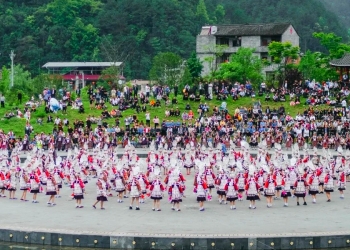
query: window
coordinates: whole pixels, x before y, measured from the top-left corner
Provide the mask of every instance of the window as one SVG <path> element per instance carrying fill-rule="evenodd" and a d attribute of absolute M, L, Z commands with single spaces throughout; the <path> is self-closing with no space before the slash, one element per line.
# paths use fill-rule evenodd
<path fill-rule="evenodd" d="M 222 63 L 229 62 L 230 60 L 231 53 L 224 53 L 222 56 L 217 58 L 217 63 L 216 61 L 217 65 L 218 65 Z"/>
<path fill-rule="evenodd" d="M 224 53 L 221 58 L 221 61 L 224 62 L 228 62 L 230 58 L 231 54 L 227 53 Z"/>
<path fill-rule="evenodd" d="M 269 46 L 267 45 L 271 42 L 271 38 L 269 37 L 262 36 L 261 39 L 261 46 Z"/>
<path fill-rule="evenodd" d="M 262 53 L 261 54 L 261 59 L 264 60 L 268 60 L 268 53 L 266 52 Z"/>
<path fill-rule="evenodd" d="M 222 38 L 218 37 L 220 38 L 217 38 L 216 43 L 218 45 L 225 45 L 229 46 L 229 40 L 230 39 L 226 38 L 221 37 Z"/>
<path fill-rule="evenodd" d="M 273 41 L 280 42 L 281 40 L 281 36 L 261 36 L 261 46 L 267 46 Z"/>
<path fill-rule="evenodd" d="M 241 37 L 236 37 L 238 36 L 232 38 L 232 47 L 240 47 L 241 45 Z"/>

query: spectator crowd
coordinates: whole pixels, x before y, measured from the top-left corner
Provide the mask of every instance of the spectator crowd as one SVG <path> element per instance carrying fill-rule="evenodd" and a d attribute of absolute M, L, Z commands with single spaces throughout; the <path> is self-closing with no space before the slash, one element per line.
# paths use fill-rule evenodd
<path fill-rule="evenodd" d="M 26 103 L 23 111 L 18 108 L 5 114 L 4 119 L 10 119 L 15 116 L 27 119 L 24 137 L 14 135 L 12 131 L 2 131 L 0 135 L 0 145 L 7 148 L 11 147 L 11 142 L 23 145 L 23 150 L 29 150 L 34 146 L 48 148 L 51 144 L 58 150 L 66 150 L 76 147 L 83 147 L 86 141 L 89 148 L 133 145 L 137 147 L 147 147 L 154 139 L 156 148 L 171 149 L 175 144 L 185 148 L 187 144 L 198 146 L 214 147 L 219 143 L 228 146 L 232 140 L 238 148 L 242 140 L 247 141 L 253 148 L 265 139 L 268 147 L 273 147 L 276 142 L 289 149 L 296 142 L 301 147 L 308 143 L 313 147 L 337 149 L 340 145 L 345 149 L 350 149 L 350 111 L 348 107 L 347 98 L 350 93 L 347 82 L 343 81 L 336 82 L 330 81 L 319 83 L 313 80 L 297 81 L 293 83 L 286 82 L 279 88 L 269 87 L 263 81 L 256 90 L 248 80 L 245 84 L 216 81 L 210 82 L 200 82 L 194 86 L 186 85 L 181 89 L 176 85 L 170 88 L 170 86 L 146 85 L 141 92 L 136 84 L 131 87 L 125 86 L 121 89 L 113 88 L 109 91 L 105 88 L 91 85 L 86 89 L 90 107 L 84 107 L 80 89 L 76 93 L 76 98 L 72 98 L 72 94 L 64 88 L 58 91 L 46 88 L 37 101 L 33 98 Z M 46 117 L 37 119 L 37 124 L 53 123 L 52 133 L 35 133 L 30 123 L 31 114 L 41 105 L 45 105 Z M 262 96 L 261 101 L 271 101 L 276 102 L 273 109 L 259 101 L 253 101 L 250 107 L 231 107 L 226 104 L 228 99 L 238 100 L 245 97 L 254 100 L 256 96 Z M 60 119 L 56 112 L 66 113 L 75 108 L 81 113 L 86 113 L 94 109 L 102 111 L 100 116 L 87 115 L 85 120 Z M 304 110 L 293 117 L 285 110 L 287 105 L 293 106 L 304 105 Z M 150 111 L 158 106 L 165 106 L 164 119 L 160 119 L 158 114 Z M 211 99 L 221 100 L 221 105 L 215 106 L 208 104 Z M 178 105 L 181 99 L 187 104 L 179 110 Z M 123 111 L 133 109 L 133 114 L 125 115 Z M 53 99 L 57 99 L 58 105 L 57 110 L 53 105 Z M 111 118 L 114 122 L 111 126 Z"/>

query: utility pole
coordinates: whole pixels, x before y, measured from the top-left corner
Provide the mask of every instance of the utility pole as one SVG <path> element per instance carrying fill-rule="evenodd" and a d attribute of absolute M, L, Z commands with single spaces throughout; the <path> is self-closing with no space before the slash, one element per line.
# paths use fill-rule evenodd
<path fill-rule="evenodd" d="M 10 58 L 11 60 L 11 87 L 10 85 L 11 89 L 14 85 L 14 57 L 17 55 L 15 55 L 13 50 L 11 50 Z"/>

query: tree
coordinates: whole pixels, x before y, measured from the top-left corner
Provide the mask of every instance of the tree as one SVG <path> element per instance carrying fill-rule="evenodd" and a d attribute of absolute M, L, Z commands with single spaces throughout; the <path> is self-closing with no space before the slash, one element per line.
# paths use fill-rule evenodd
<path fill-rule="evenodd" d="M 227 45 L 207 45 L 209 46 L 204 46 L 204 50 L 208 52 L 208 54 L 212 54 L 211 55 L 204 58 L 204 63 L 205 61 L 208 65 L 210 70 L 210 75 L 214 75 L 218 67 L 218 63 L 215 61 L 219 58 L 223 56 L 224 52 L 228 47 Z"/>
<path fill-rule="evenodd" d="M 342 37 L 338 36 L 333 33 L 328 33 L 321 32 L 317 33 L 313 33 L 314 37 L 319 39 L 320 43 L 328 50 L 328 52 L 330 59 L 342 57 L 345 52 L 350 52 L 350 45 L 340 42 L 342 41 Z"/>
<path fill-rule="evenodd" d="M 16 50 L 16 62 L 22 65 L 35 76 L 41 74 L 41 66 L 45 63 L 51 61 L 97 60 L 116 61 L 123 61 L 129 78 L 147 79 L 152 65 L 152 58 L 159 53 L 169 51 L 179 55 L 183 58 L 189 58 L 195 46 L 200 27 L 207 24 L 242 23 L 258 23 L 285 22 L 287 18 L 292 21 L 300 37 L 300 42 L 303 51 L 322 51 L 322 45 L 311 35 L 316 31 L 331 30 L 335 34 L 344 38 L 342 43 L 346 44 L 347 31 L 350 27 L 346 20 L 350 20 L 347 11 L 350 7 L 350 1 L 346 0 L 331 1 L 327 0 L 316 0 L 300 1 L 281 0 L 277 1 L 269 0 L 260 1 L 254 0 L 217 0 L 213 1 L 205 0 L 155 0 L 149 1 L 137 0 L 15 0 L 10 1 L 0 0 L 0 17 L 1 49 L 0 65 L 9 66 L 8 56 L 3 54 L 7 51 Z M 113 47 L 117 47 L 118 54 L 124 53 L 129 54 L 127 60 L 121 59 L 108 59 L 113 52 L 103 39 L 108 36 Z M 107 51 L 102 46 L 107 46 Z"/>
<path fill-rule="evenodd" d="M 0 86 L 0 93 L 4 94 L 8 91 L 10 84 L 10 70 L 3 66 L 2 69 L 1 73 Z"/>
<path fill-rule="evenodd" d="M 298 59 L 299 57 L 299 47 L 295 46 L 293 46 L 291 42 L 278 42 L 272 41 L 268 46 L 268 52 L 272 59 L 272 62 L 277 64 L 278 66 L 278 70 L 277 68 L 278 73 L 282 76 L 280 81 L 284 82 L 285 79 L 287 74 L 286 71 L 293 68 L 294 60 Z"/>
<path fill-rule="evenodd" d="M 206 4 L 205 4 L 204 0 L 199 0 L 196 10 L 196 15 L 199 21 L 200 26 L 201 25 L 205 25 L 209 24 L 210 21 L 209 16 L 207 12 Z"/>
<path fill-rule="evenodd" d="M 219 4 L 218 6 L 217 4 L 215 11 L 216 23 L 220 24 L 224 23 L 225 13 L 226 15 L 225 9 L 223 5 Z"/>
<path fill-rule="evenodd" d="M 171 52 L 163 52 L 165 53 L 160 53 L 154 57 L 152 63 L 152 67 L 149 74 L 150 80 L 156 81 L 159 84 L 173 86 L 180 83 L 183 76 L 185 67 L 184 66 L 184 60 L 178 55 Z"/>
<path fill-rule="evenodd" d="M 194 51 L 191 55 L 191 56 L 187 61 L 187 68 L 193 80 L 200 77 L 201 75 L 202 69 L 203 71 L 203 66 L 199 59 L 197 57 L 195 52 Z"/>
<path fill-rule="evenodd" d="M 32 89 L 33 93 L 31 94 L 37 95 L 41 94 L 44 88 L 46 87 L 50 88 L 54 87 L 58 90 L 63 87 L 65 87 L 63 82 L 63 78 L 62 75 L 56 74 L 52 74 L 42 73 L 33 78 L 32 83 Z"/>
<path fill-rule="evenodd" d="M 110 87 L 117 87 L 120 79 L 120 68 L 114 65 L 112 66 L 107 68 L 103 70 L 99 80 L 101 82 L 108 82 L 110 85 Z"/>
<path fill-rule="evenodd" d="M 337 78 L 337 74 L 335 68 L 334 68 L 329 65 L 329 57 L 319 52 L 316 52 L 312 53 L 312 52 L 308 50 L 302 58 L 298 66 L 299 71 L 302 73 L 304 78 L 307 79 L 314 79 L 317 81 L 322 81 L 328 79 L 333 79 L 333 80 Z"/>
<path fill-rule="evenodd" d="M 261 59 L 253 54 L 254 49 L 240 47 L 236 53 L 231 55 L 230 62 L 222 63 L 219 69 L 216 74 L 216 78 L 222 79 L 229 80 L 233 82 L 236 81 L 243 83 L 248 80 L 255 84 L 259 84 L 263 80 L 262 71 L 262 67 L 263 67 Z"/>
<path fill-rule="evenodd" d="M 299 47 L 295 46 L 293 46 L 291 42 L 278 42 L 272 41 L 268 46 L 268 52 L 270 56 L 271 56 L 274 63 L 287 65 L 290 59 L 296 60 L 299 56 Z"/>

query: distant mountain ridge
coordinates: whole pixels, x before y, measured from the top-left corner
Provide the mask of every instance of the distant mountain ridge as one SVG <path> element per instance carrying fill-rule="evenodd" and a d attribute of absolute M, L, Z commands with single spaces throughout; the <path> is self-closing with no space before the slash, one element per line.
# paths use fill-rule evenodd
<path fill-rule="evenodd" d="M 319 0 L 320 2 L 324 4 L 324 5 L 328 10 L 332 12 L 337 16 L 339 21 L 348 29 L 350 29 L 350 17 L 349 13 L 350 9 L 350 1 L 348 0 Z"/>

